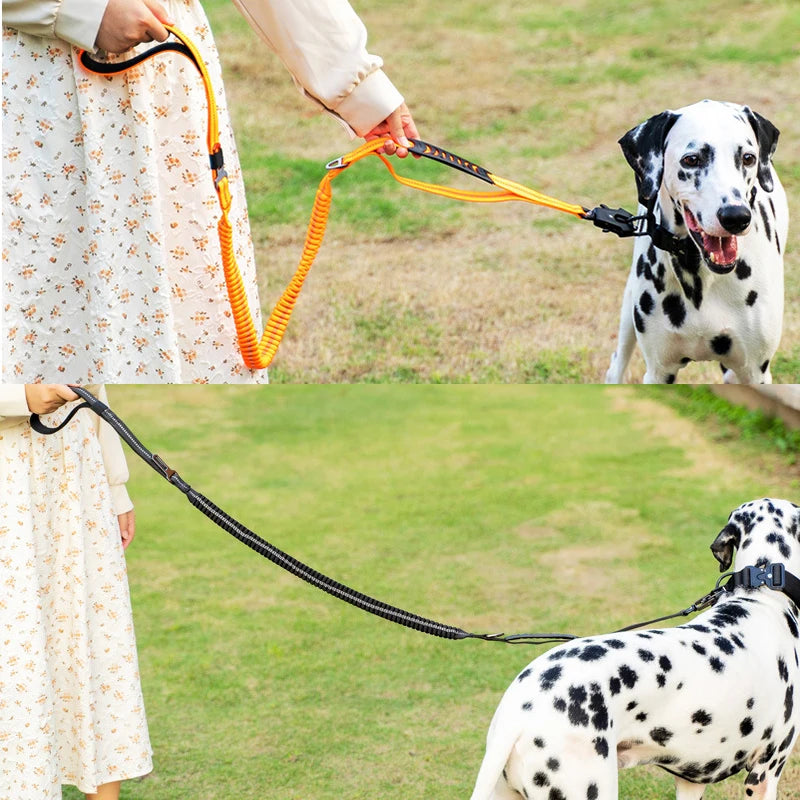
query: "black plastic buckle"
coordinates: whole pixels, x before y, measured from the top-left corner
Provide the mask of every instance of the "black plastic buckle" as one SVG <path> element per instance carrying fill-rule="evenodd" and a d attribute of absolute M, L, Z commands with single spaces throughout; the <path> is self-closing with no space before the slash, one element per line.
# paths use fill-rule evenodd
<path fill-rule="evenodd" d="M 748 588 L 755 588 L 765 585 L 772 589 L 779 590 L 783 589 L 785 585 L 785 569 L 783 564 L 777 563 L 760 566 L 751 566 L 745 567 L 742 571 L 742 585 Z"/>
<path fill-rule="evenodd" d="M 612 209 L 602 204 L 586 213 L 585 218 L 591 220 L 595 226 L 600 228 L 605 232 L 611 232 L 622 238 L 643 235 L 647 231 L 642 227 L 647 218 L 640 216 L 636 216 L 625 209 L 621 208 Z"/>

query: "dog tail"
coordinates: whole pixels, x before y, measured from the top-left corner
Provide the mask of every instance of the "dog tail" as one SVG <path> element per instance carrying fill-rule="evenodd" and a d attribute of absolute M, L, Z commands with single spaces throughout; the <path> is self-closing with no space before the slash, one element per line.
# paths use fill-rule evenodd
<path fill-rule="evenodd" d="M 471 800 L 490 800 L 494 795 L 494 791 L 502 775 L 515 744 L 522 733 L 522 728 L 517 718 L 510 722 L 506 716 L 504 723 L 500 723 L 500 709 L 499 707 L 493 719 L 488 732 L 486 751 L 476 781 Z"/>

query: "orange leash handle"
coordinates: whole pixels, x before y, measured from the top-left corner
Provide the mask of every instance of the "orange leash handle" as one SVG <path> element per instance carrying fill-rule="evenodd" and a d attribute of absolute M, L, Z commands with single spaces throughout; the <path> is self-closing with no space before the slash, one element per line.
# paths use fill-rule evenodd
<path fill-rule="evenodd" d="M 164 42 L 124 62 L 98 62 L 83 51 L 79 51 L 79 58 L 84 68 L 103 77 L 119 74 L 162 52 L 171 51 L 184 55 L 194 63 L 203 82 L 207 100 L 207 142 L 210 164 L 221 211 L 218 230 L 224 277 L 239 347 L 245 366 L 251 369 L 264 369 L 270 365 L 285 333 L 304 282 L 322 244 L 332 199 L 331 181 L 351 165 L 372 154 L 377 154 L 395 180 L 412 189 L 464 202 L 503 202 L 519 200 L 565 212 L 580 217 L 587 218 L 587 209 L 549 197 L 512 181 L 497 176 L 459 156 L 419 140 L 412 140 L 412 152 L 455 168 L 498 187 L 499 191 L 470 191 L 433 184 L 401 176 L 383 155 L 375 152 L 392 140 L 385 138 L 372 140 L 331 162 L 317 190 L 300 262 L 291 280 L 273 309 L 260 338 L 257 334 L 241 273 L 235 258 L 232 227 L 229 218 L 232 198 L 219 139 L 218 111 L 210 77 L 201 55 L 189 38 L 174 26 L 165 26 L 180 42 Z"/>

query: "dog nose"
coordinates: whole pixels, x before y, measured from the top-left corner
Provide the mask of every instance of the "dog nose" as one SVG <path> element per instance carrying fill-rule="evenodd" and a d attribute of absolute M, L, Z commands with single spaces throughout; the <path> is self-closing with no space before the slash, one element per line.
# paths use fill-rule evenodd
<path fill-rule="evenodd" d="M 717 214 L 718 219 L 723 228 L 731 234 L 734 235 L 741 233 L 749 226 L 751 219 L 751 213 L 748 207 L 743 205 L 725 205 L 720 208 Z"/>

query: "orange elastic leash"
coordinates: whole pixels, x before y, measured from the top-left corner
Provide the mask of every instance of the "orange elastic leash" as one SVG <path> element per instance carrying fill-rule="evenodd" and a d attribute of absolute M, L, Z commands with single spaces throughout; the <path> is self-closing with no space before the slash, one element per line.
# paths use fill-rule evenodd
<path fill-rule="evenodd" d="M 249 369 L 263 369 L 270 365 L 284 335 L 305 279 L 321 246 L 331 205 L 331 181 L 348 167 L 365 157 L 374 154 L 380 157 L 394 179 L 403 185 L 427 193 L 467 202 L 502 202 L 516 200 L 528 202 L 592 220 L 600 227 L 623 236 L 637 234 L 630 221 L 638 219 L 622 209 L 611 210 L 603 206 L 590 211 L 581 206 L 564 202 L 540 193 L 513 181 L 496 176 L 483 168 L 440 148 L 418 140 L 412 140 L 411 152 L 433 159 L 497 186 L 500 191 L 468 191 L 423 182 L 399 175 L 384 156 L 375 152 L 391 140 L 387 138 L 370 141 L 328 164 L 316 194 L 303 250 L 297 270 L 270 315 L 260 340 L 257 334 L 233 248 L 233 234 L 229 216 L 232 200 L 220 142 L 217 106 L 209 74 L 197 48 L 185 34 L 173 26 L 164 26 L 180 41 L 162 43 L 128 61 L 117 63 L 96 62 L 82 50 L 79 54 L 80 62 L 88 71 L 105 76 L 119 74 L 164 51 L 177 52 L 189 58 L 197 67 L 205 88 L 208 114 L 207 139 L 210 166 L 221 209 L 218 231 L 226 285 L 240 349 L 244 363 Z"/>

